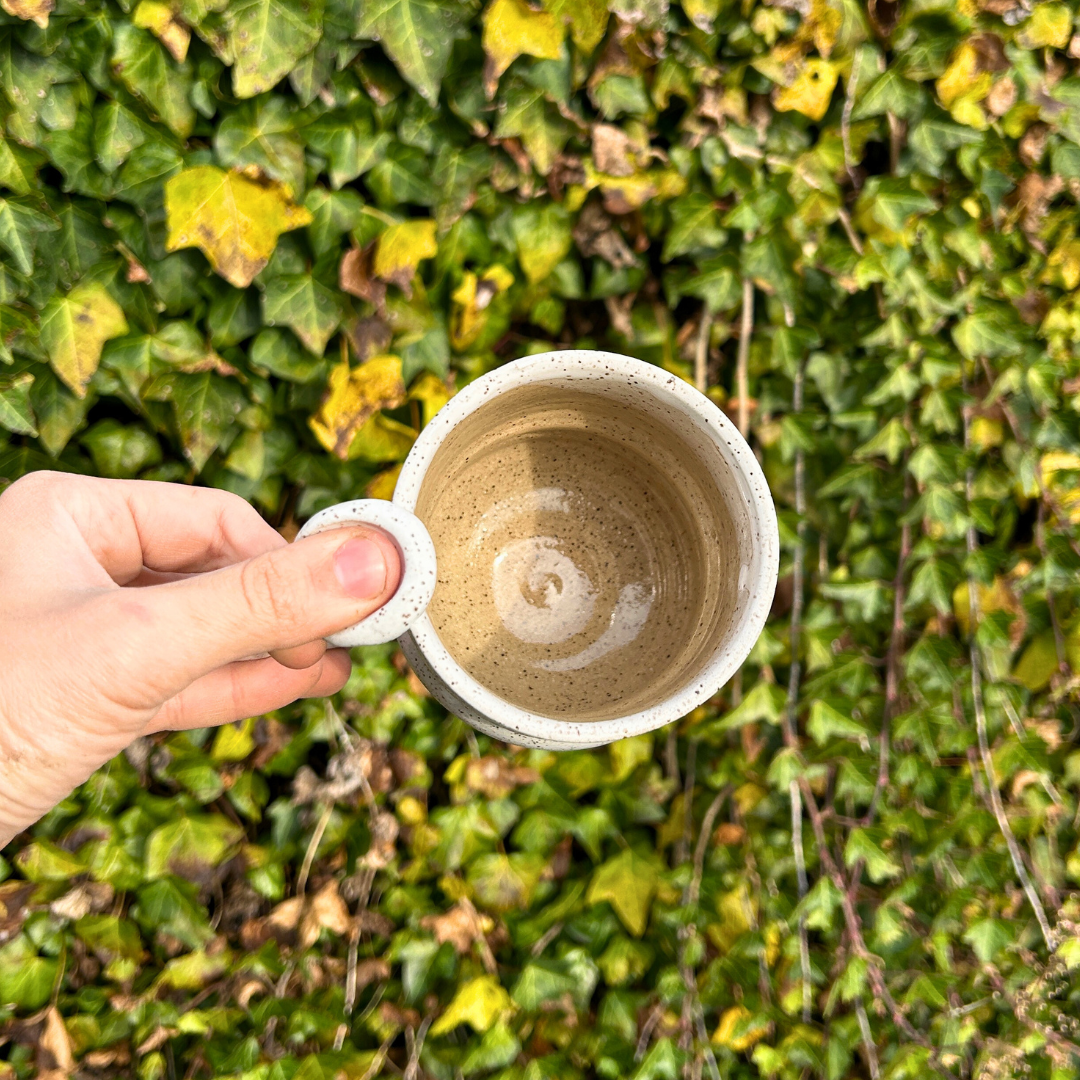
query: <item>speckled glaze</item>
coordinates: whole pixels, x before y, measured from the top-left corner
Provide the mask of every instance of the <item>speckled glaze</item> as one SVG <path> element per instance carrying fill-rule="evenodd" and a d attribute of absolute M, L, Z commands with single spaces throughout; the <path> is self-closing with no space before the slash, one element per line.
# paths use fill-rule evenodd
<path fill-rule="evenodd" d="M 382 500 L 355 500 L 334 505 L 313 515 L 298 533 L 296 539 L 355 524 L 367 524 L 380 528 L 393 538 L 402 556 L 403 572 L 399 586 L 391 600 L 379 610 L 361 622 L 328 637 L 327 642 L 336 648 L 380 644 L 400 638 L 429 605 L 436 585 L 436 553 L 432 540 L 423 524 L 416 516 L 396 504 Z"/>
<path fill-rule="evenodd" d="M 424 429 L 403 466 L 393 504 L 427 521 L 441 563 L 433 604 L 411 620 L 399 643 L 420 679 L 449 710 L 487 734 L 510 743 L 559 750 L 597 746 L 657 728 L 689 712 L 719 689 L 745 660 L 764 624 L 775 590 L 779 551 L 775 510 L 761 469 L 746 443 L 719 409 L 685 382 L 642 361 L 604 352 L 563 351 L 524 358 L 483 376 L 452 399 Z M 519 605 L 514 588 L 538 607 L 569 603 L 563 614 L 574 632 L 554 642 L 552 627 Z M 575 667 L 584 650 L 604 648 L 603 629 L 624 626 L 596 663 Z"/>

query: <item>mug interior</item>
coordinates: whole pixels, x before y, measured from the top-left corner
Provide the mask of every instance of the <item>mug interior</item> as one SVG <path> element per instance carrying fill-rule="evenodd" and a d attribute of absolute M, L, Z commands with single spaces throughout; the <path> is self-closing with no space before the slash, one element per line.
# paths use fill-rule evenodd
<path fill-rule="evenodd" d="M 489 396 L 446 435 L 425 472 L 414 508 L 435 543 L 439 579 L 426 616 L 452 660 L 495 697 L 533 715 L 579 724 L 611 720 L 654 708 L 697 680 L 734 635 L 745 614 L 751 531 L 745 493 L 712 434 L 632 379 L 555 380 L 528 382 Z"/>

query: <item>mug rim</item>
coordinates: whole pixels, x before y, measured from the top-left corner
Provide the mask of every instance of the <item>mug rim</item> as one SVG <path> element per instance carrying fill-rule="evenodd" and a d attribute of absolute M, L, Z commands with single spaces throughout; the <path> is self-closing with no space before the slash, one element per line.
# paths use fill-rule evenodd
<path fill-rule="evenodd" d="M 750 599 L 725 647 L 718 650 L 699 673 L 657 705 L 612 719 L 580 722 L 558 719 L 520 708 L 486 688 L 455 660 L 437 633 L 426 610 L 409 626 L 409 635 L 435 676 L 469 707 L 507 731 L 498 737 L 510 742 L 519 734 L 527 744 L 567 749 L 600 745 L 660 728 L 685 715 L 716 693 L 737 672 L 757 641 L 771 608 L 779 569 L 779 536 L 775 507 L 761 465 L 736 427 L 714 403 L 678 376 L 645 361 L 610 352 L 589 350 L 557 350 L 513 360 L 469 383 L 444 406 L 423 429 L 401 468 L 392 502 L 415 515 L 421 488 L 434 456 L 457 425 L 497 394 L 528 384 L 550 382 L 558 378 L 630 377 L 696 420 L 698 428 L 718 448 L 729 466 L 741 476 L 749 494 L 747 505 L 756 550 L 747 587 Z M 553 370 L 552 361 L 573 364 L 576 370 Z"/>

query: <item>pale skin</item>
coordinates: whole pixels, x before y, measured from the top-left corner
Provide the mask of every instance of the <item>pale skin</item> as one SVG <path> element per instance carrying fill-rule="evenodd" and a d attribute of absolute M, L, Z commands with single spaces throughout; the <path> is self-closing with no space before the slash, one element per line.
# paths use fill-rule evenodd
<path fill-rule="evenodd" d="M 43 472 L 25 476 L 0 494 L 0 848 L 40 818 L 101 766 L 142 735 L 219 725 L 264 713 L 300 698 L 332 695 L 343 687 L 351 670 L 347 651 L 327 648 L 323 638 L 372 614 L 393 595 L 401 578 L 400 558 L 393 540 L 375 528 L 347 527 L 288 544 L 246 501 L 224 491 L 150 482 L 98 479 Z"/>

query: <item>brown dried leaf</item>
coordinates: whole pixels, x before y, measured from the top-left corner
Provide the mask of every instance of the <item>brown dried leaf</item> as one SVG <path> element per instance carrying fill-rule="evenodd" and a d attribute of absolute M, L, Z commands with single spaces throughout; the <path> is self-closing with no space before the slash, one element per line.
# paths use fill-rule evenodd
<path fill-rule="evenodd" d="M 339 269 L 339 286 L 343 291 L 374 304 L 381 311 L 385 310 L 386 284 L 376 279 L 373 272 L 374 243 L 364 248 L 351 248 L 343 257 Z"/>
<path fill-rule="evenodd" d="M 22 881 L 10 881 L 0 884 L 0 946 L 19 934 L 28 912 L 29 899 L 36 887 L 33 883 Z"/>
<path fill-rule="evenodd" d="M 1047 144 L 1050 131 L 1049 125 L 1037 121 L 1026 131 L 1020 140 L 1018 149 L 1021 160 L 1029 169 L 1035 169 L 1043 158 Z"/>
<path fill-rule="evenodd" d="M 377 355 L 385 354 L 389 348 L 392 338 L 392 331 L 387 322 L 378 316 L 371 316 L 363 319 L 355 319 L 346 325 L 345 333 L 358 361 L 363 362 Z"/>
<path fill-rule="evenodd" d="M 580 252 L 588 258 L 598 254 L 616 269 L 627 268 L 637 264 L 636 258 L 612 219 L 599 204 L 590 201 L 582 210 L 574 227 L 572 236 Z"/>
<path fill-rule="evenodd" d="M 420 920 L 420 927 L 431 931 L 439 944 L 450 942 L 456 951 L 462 955 L 470 951 L 473 943 L 481 939 L 494 928 L 494 922 L 489 915 L 480 915 L 470 902 L 460 902 L 444 914 L 426 916 Z"/>
<path fill-rule="evenodd" d="M 1017 100 L 1017 90 L 1015 82 L 1008 76 L 1004 76 L 996 82 L 985 99 L 985 104 L 990 113 L 996 117 L 1001 117 L 1010 110 Z"/>
<path fill-rule="evenodd" d="M 526 767 L 513 765 L 502 757 L 491 755 L 469 761 L 465 773 L 465 784 L 470 790 L 478 792 L 490 799 L 502 798 L 521 785 L 538 782 L 541 777 L 536 770 Z"/>
<path fill-rule="evenodd" d="M 71 1040 L 60 1014 L 55 1005 L 51 1005 L 46 1012 L 44 1028 L 38 1044 L 36 1058 L 38 1080 L 64 1080 L 74 1071 L 75 1065 Z"/>
<path fill-rule="evenodd" d="M 358 993 L 372 983 L 389 979 L 391 974 L 390 964 L 386 960 L 379 958 L 369 958 L 358 963 L 356 967 L 356 984 Z"/>
<path fill-rule="evenodd" d="M 298 942 L 301 948 L 308 948 L 314 944 L 322 930 L 326 929 L 337 935 L 342 935 L 348 932 L 353 924 L 347 906 L 338 893 L 338 881 L 331 879 L 313 896 L 307 900 L 299 926 Z"/>
<path fill-rule="evenodd" d="M 0 0 L 0 7 L 9 14 L 18 18 L 36 23 L 42 29 L 47 29 L 49 21 L 49 14 L 55 9 L 55 0 Z"/>
<path fill-rule="evenodd" d="M 592 147 L 594 164 L 598 171 L 607 175 L 623 177 L 632 175 L 636 171 L 635 146 L 629 136 L 620 128 L 613 125 L 598 123 L 592 127 Z"/>

